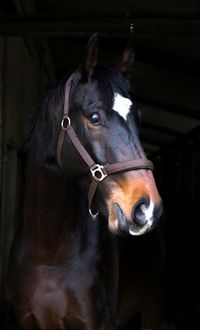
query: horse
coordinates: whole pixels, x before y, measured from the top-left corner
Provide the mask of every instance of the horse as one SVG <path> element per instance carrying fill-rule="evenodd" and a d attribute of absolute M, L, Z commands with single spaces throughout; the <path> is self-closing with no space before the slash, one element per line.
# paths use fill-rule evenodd
<path fill-rule="evenodd" d="M 130 89 L 129 75 L 134 59 L 134 52 L 131 46 L 126 47 L 119 62 L 115 67 L 98 63 L 98 36 L 94 35 L 88 42 L 84 58 L 75 71 L 56 84 L 42 100 L 34 116 L 33 125 L 28 144 L 29 148 L 27 163 L 24 197 L 23 218 L 19 225 L 14 238 L 10 254 L 8 272 L 8 282 L 13 309 L 21 329 L 62 330 L 99 330 L 128 329 L 128 324 L 136 313 L 142 310 L 142 329 L 157 329 L 159 323 L 154 310 L 154 301 L 158 301 L 159 291 L 157 281 L 159 267 L 157 263 L 159 236 L 155 227 L 162 213 L 162 201 L 158 191 L 152 171 L 153 164 L 146 156 L 139 138 L 139 114 Z"/>

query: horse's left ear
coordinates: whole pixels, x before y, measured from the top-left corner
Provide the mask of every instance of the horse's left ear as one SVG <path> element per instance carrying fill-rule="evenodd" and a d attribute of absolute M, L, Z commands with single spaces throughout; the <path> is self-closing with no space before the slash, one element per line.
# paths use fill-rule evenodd
<path fill-rule="evenodd" d="M 125 49 L 123 53 L 120 61 L 117 66 L 118 71 L 123 74 L 127 76 L 128 78 L 130 75 L 130 73 L 134 62 L 135 54 L 133 47 L 129 44 Z"/>
<path fill-rule="evenodd" d="M 84 73 L 89 77 L 93 74 L 96 64 L 97 66 L 98 56 L 98 34 L 96 33 L 89 39 L 86 50 L 86 55 L 84 61 L 82 65 L 82 73 Z"/>

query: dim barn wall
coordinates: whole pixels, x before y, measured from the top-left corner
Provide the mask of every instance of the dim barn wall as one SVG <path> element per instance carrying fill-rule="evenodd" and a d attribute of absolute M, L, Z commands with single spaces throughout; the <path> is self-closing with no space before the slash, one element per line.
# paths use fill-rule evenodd
<path fill-rule="evenodd" d="M 1 191 L 0 240 L 0 304 L 2 317 L 5 318 L 6 303 L 8 296 L 6 284 L 7 272 L 7 264 L 10 246 L 19 219 L 22 215 L 22 183 L 24 175 L 23 170 L 23 163 L 20 156 L 20 151 L 28 129 L 28 124 L 30 115 L 42 96 L 55 79 L 54 68 L 50 53 L 46 44 L 42 39 L 32 41 L 17 37 L 11 37 L 7 38 L 0 38 L 0 139 L 1 146 L 0 151 L 0 187 Z"/>

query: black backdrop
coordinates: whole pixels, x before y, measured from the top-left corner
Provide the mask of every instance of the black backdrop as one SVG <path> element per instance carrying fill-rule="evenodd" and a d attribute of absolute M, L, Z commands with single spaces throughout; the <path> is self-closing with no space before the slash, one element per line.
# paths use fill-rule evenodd
<path fill-rule="evenodd" d="M 199 258 L 200 246 L 200 126 L 182 138 L 176 143 L 166 148 L 158 155 L 153 156 L 156 169 L 155 174 L 158 187 L 163 199 L 164 209 L 163 224 L 166 248 L 166 263 L 164 280 L 163 284 L 165 291 L 165 317 L 171 322 L 176 324 L 176 329 L 185 330 L 200 329 L 200 287 L 199 283 L 200 277 Z"/>

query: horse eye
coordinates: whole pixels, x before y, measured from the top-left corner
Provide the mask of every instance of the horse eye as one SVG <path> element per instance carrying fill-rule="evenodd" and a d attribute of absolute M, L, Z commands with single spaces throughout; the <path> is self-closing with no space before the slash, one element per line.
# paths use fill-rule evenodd
<path fill-rule="evenodd" d="M 94 125 L 98 125 L 100 122 L 100 118 L 98 114 L 99 113 L 94 113 L 92 114 L 91 114 L 90 118 L 89 118 L 91 123 Z"/>

